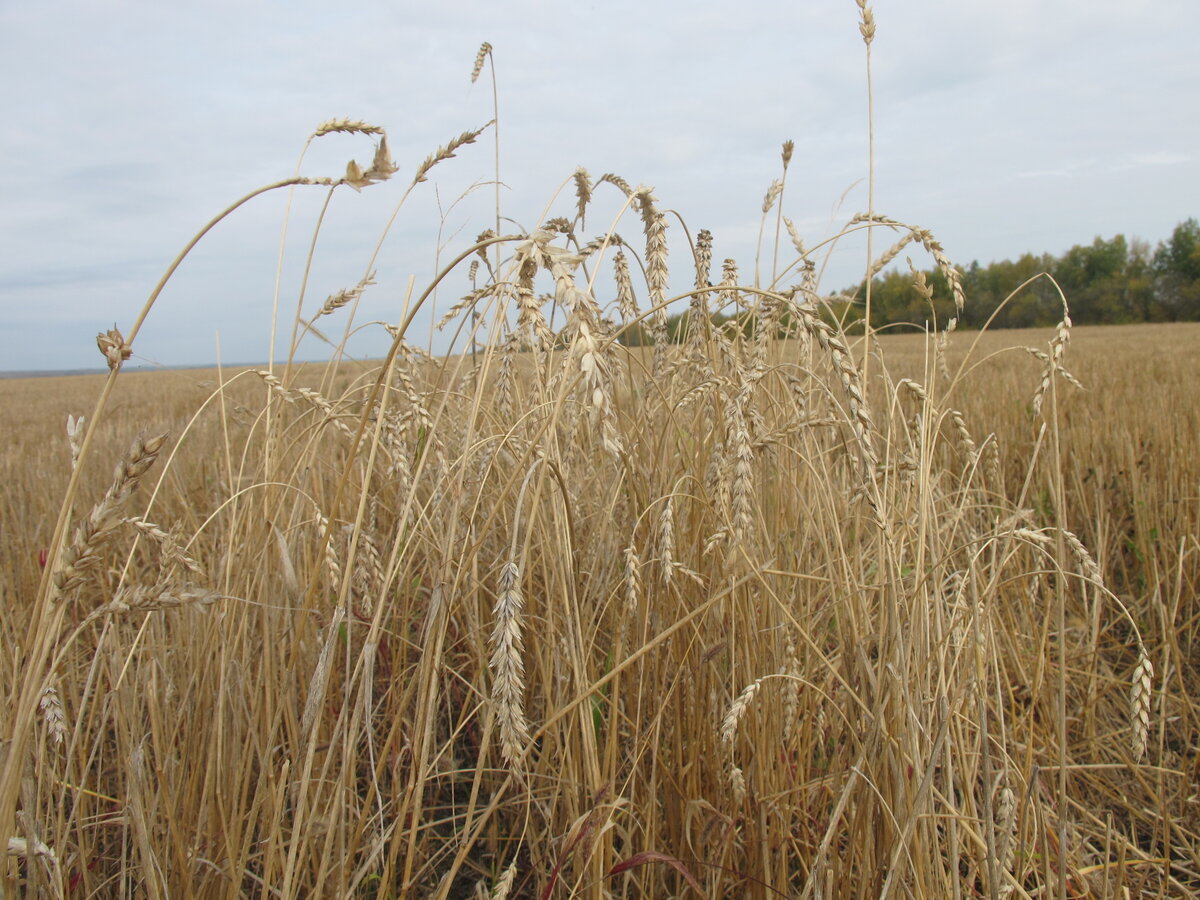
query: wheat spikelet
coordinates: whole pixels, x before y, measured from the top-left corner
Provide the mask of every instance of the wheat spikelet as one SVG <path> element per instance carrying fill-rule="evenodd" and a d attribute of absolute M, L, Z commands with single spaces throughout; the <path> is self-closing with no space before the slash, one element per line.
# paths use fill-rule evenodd
<path fill-rule="evenodd" d="M 364 170 L 357 161 L 351 160 L 347 165 L 344 177 L 336 184 L 345 184 L 351 187 L 356 191 L 360 191 L 367 186 L 388 180 L 398 169 L 389 152 L 386 134 L 380 137 L 371 164 Z"/>
<path fill-rule="evenodd" d="M 507 900 L 514 884 L 517 871 L 517 863 L 515 859 L 504 871 L 501 875 L 490 895 L 490 900 Z"/>
<path fill-rule="evenodd" d="M 483 41 L 480 46 L 475 57 L 472 69 L 470 81 L 472 84 L 477 81 L 482 71 L 485 60 L 491 55 L 493 48 L 489 42 Z"/>
<path fill-rule="evenodd" d="M 348 118 L 333 118 L 318 125 L 313 134 L 314 139 L 333 133 L 356 133 L 372 135 L 383 135 L 383 129 L 360 120 L 352 120 Z"/>
<path fill-rule="evenodd" d="M 859 29 L 865 44 L 869 47 L 873 40 L 876 30 L 876 26 L 872 10 L 867 4 L 866 0 L 855 0 L 860 11 L 860 22 Z"/>
<path fill-rule="evenodd" d="M 997 436 L 992 432 L 985 440 L 983 449 L 984 471 L 988 484 L 995 489 L 999 487 L 1002 471 L 1000 447 Z"/>
<path fill-rule="evenodd" d="M 1135 762 L 1139 762 L 1144 756 L 1148 747 L 1149 729 L 1154 667 L 1143 645 L 1139 641 L 1139 659 L 1132 678 L 1130 701 L 1132 736 L 1131 746 Z"/>
<path fill-rule="evenodd" d="M 326 695 L 326 691 L 333 667 L 338 639 L 345 616 L 345 608 L 339 604 L 334 610 L 326 626 L 320 653 L 309 680 L 307 693 L 300 723 L 300 739 L 308 745 L 315 740 L 318 716 Z M 294 789 L 298 792 L 300 786 L 295 784 Z"/>
<path fill-rule="evenodd" d="M 942 246 L 927 229 L 908 225 L 882 215 L 859 214 L 852 218 L 850 224 L 873 223 L 908 230 L 914 239 L 932 256 L 940 271 L 946 279 L 952 293 L 957 310 L 961 312 L 965 305 L 965 295 L 958 270 L 946 255 Z"/>
<path fill-rule="evenodd" d="M 49 739 L 56 745 L 62 745 L 66 735 L 65 715 L 58 691 L 52 684 L 47 684 L 43 690 L 38 705 L 47 729 L 46 733 Z"/>
<path fill-rule="evenodd" d="M 705 487 L 708 494 L 719 508 L 724 508 L 729 500 L 728 481 L 725 477 L 727 462 L 727 449 L 723 441 L 718 441 L 711 450 L 705 473 Z"/>
<path fill-rule="evenodd" d="M 490 122 L 480 128 L 464 132 L 454 138 L 447 144 L 438 148 L 435 152 L 431 154 L 418 166 L 412 182 L 414 185 L 425 181 L 430 170 L 439 163 L 454 157 L 455 151 L 465 145 L 472 144 L 483 131 L 493 123 Z"/>
<path fill-rule="evenodd" d="M 1002 873 L 997 891 L 1000 897 L 1005 898 L 1011 894 L 1013 885 L 1011 880 L 1002 876 L 1011 872 L 1014 863 L 1017 838 L 1017 824 L 1015 794 L 1006 784 L 999 792 L 995 808 L 997 872 Z"/>
<path fill-rule="evenodd" d="M 71 470 L 75 471 L 82 448 L 83 430 L 85 420 L 83 416 L 76 417 L 68 415 L 66 428 L 71 456 Z"/>
<path fill-rule="evenodd" d="M 766 373 L 769 346 L 777 333 L 782 309 L 781 298 L 773 293 L 760 298 L 757 316 L 753 316 L 753 342 L 750 366 L 747 376 L 748 383 L 754 383 L 760 380 Z M 755 408 L 750 406 L 751 411 Z"/>
<path fill-rule="evenodd" d="M 1102 587 L 1105 582 L 1100 568 L 1091 554 L 1076 535 L 1064 528 L 1060 530 L 1068 547 L 1080 565 L 1084 575 L 1094 584 Z"/>
<path fill-rule="evenodd" d="M 799 318 L 804 328 L 817 339 L 822 348 L 830 355 L 845 394 L 853 428 L 862 458 L 864 472 L 869 473 L 878 468 L 878 458 L 872 438 L 874 427 L 869 410 L 864 400 L 861 387 L 861 379 L 848 349 L 842 338 L 809 307 L 792 302 L 791 309 Z"/>
<path fill-rule="evenodd" d="M 331 587 L 336 591 L 341 582 L 342 571 L 338 556 L 338 549 L 335 545 L 335 536 L 331 534 L 329 518 L 323 515 L 320 509 L 314 508 L 318 535 L 323 547 L 323 559 Z"/>
<path fill-rule="evenodd" d="M 514 393 L 515 389 L 515 380 L 514 363 L 516 355 L 518 340 L 517 333 L 513 332 L 506 337 L 502 345 L 500 363 L 497 379 L 496 390 L 498 409 L 502 418 L 506 422 L 515 421 Z"/>
<path fill-rule="evenodd" d="M 673 496 L 667 496 L 660 514 L 658 536 L 658 551 L 661 568 L 661 578 L 664 585 L 668 585 L 672 583 L 676 565 L 674 558 L 674 529 Z"/>
<path fill-rule="evenodd" d="M 589 173 L 584 167 L 578 167 L 573 174 L 577 204 L 577 218 L 582 225 L 585 221 L 586 208 L 591 199 L 592 193 L 592 186 Z"/>
<path fill-rule="evenodd" d="M 799 257 L 805 258 L 808 252 L 802 239 L 799 234 L 794 222 L 789 218 L 784 215 L 783 219 L 787 232 L 795 250 Z"/>
<path fill-rule="evenodd" d="M 867 278 L 873 278 L 898 256 L 900 252 L 914 240 L 913 235 L 909 233 L 904 235 L 873 262 L 868 269 Z M 917 290 L 924 295 L 924 274 L 920 272 L 921 287 Z M 928 289 L 928 298 L 932 301 L 932 290 Z"/>
<path fill-rule="evenodd" d="M 295 404 L 300 400 L 304 400 L 324 413 L 328 422 L 348 437 L 354 438 L 355 430 L 337 414 L 332 403 L 320 394 L 312 389 L 298 387 L 290 388 L 286 387 L 279 378 L 267 370 L 255 370 L 255 374 L 266 383 L 271 392 L 290 404 Z"/>
<path fill-rule="evenodd" d="M 189 585 L 181 588 L 165 580 L 150 584 L 138 584 L 121 588 L 112 600 L 91 612 L 85 621 L 91 621 L 106 616 L 116 616 L 135 613 L 146 613 L 189 606 L 203 607 L 210 605 L 222 596 L 217 592 Z"/>
<path fill-rule="evenodd" d="M 22 858 L 37 857 L 45 858 L 57 867 L 57 857 L 54 850 L 50 846 L 36 839 L 31 853 L 28 840 L 22 837 L 10 837 L 7 841 L 6 850 L 8 855 Z"/>
<path fill-rule="evenodd" d="M 731 789 L 736 802 L 740 804 L 745 801 L 747 793 L 746 785 L 743 771 L 740 767 L 734 766 L 730 768 L 730 779 Z"/>
<path fill-rule="evenodd" d="M 633 189 L 625 179 L 613 173 L 606 173 L 597 180 L 596 184 L 605 183 L 610 183 L 619 189 L 627 198 L 632 196 L 634 192 Z"/>
<path fill-rule="evenodd" d="M 762 205 L 762 212 L 765 216 L 769 212 L 782 193 L 784 187 L 784 183 L 782 179 L 773 180 L 766 193 Z"/>
<path fill-rule="evenodd" d="M 784 700 L 784 729 L 783 734 L 785 742 L 790 740 L 797 725 L 801 684 L 800 679 L 800 660 L 790 628 L 786 633 L 785 655 L 786 661 L 781 673 L 785 677 L 787 685 Z"/>
<path fill-rule="evenodd" d="M 746 686 L 729 707 L 723 721 L 720 734 L 722 743 L 731 748 L 736 735 L 737 726 L 753 700 L 766 676 L 762 676 Z"/>
<path fill-rule="evenodd" d="M 616 283 L 618 307 L 620 314 L 625 321 L 631 321 L 637 318 L 640 313 L 634 292 L 627 258 L 622 250 L 618 250 L 613 259 L 614 269 L 614 278 Z"/>
<path fill-rule="evenodd" d="M 655 206 L 655 199 L 650 188 L 642 187 L 637 191 L 638 206 L 643 222 L 646 242 L 647 283 L 650 304 L 657 307 L 665 301 L 669 275 L 667 261 L 668 251 L 666 237 L 666 224 L 665 217 Z"/>
<path fill-rule="evenodd" d="M 585 259 L 589 258 L 598 252 L 609 247 L 619 247 L 623 246 L 623 241 L 619 234 L 613 232 L 601 235 L 597 235 L 579 248 L 579 255 Z M 572 230 L 570 234 L 575 234 Z"/>
<path fill-rule="evenodd" d="M 697 292 L 693 295 L 692 304 L 692 309 L 707 317 L 708 303 L 708 289 L 710 285 L 710 273 L 712 257 L 713 235 L 708 229 L 702 229 L 697 233 L 694 257 L 696 270 L 695 285 Z"/>
<path fill-rule="evenodd" d="M 115 327 L 96 336 L 97 345 L 105 359 L 110 370 L 119 369 L 124 361 L 129 359 L 132 354 L 132 349 L 126 342 L 121 332 Z"/>
<path fill-rule="evenodd" d="M 98 567 L 102 550 L 111 542 L 123 520 L 120 511 L 163 448 L 168 435 L 164 434 L 149 438 L 137 437 L 127 455 L 116 468 L 111 486 L 103 498 L 94 506 L 89 515 L 77 528 L 71 545 L 64 549 L 54 576 L 54 583 L 59 593 L 67 593 L 82 586 L 89 572 Z"/>
<path fill-rule="evenodd" d="M 286 588 L 292 596 L 299 595 L 300 586 L 285 535 L 279 527 L 273 523 L 269 523 L 273 533 L 280 562 L 279 570 Z"/>
<path fill-rule="evenodd" d="M 331 314 L 339 309 L 356 300 L 362 295 L 367 287 L 375 284 L 374 277 L 374 271 L 359 281 L 352 289 L 345 289 L 329 296 L 314 317 L 314 319 Z"/>
<path fill-rule="evenodd" d="M 529 285 L 519 284 L 515 291 L 515 295 L 518 311 L 518 328 L 525 337 L 526 345 L 535 349 L 539 347 L 547 350 L 553 346 L 555 338 L 554 334 L 541 310 L 542 302 L 535 294 L 532 288 L 532 278 Z"/>
<path fill-rule="evenodd" d="M 932 310 L 934 306 L 934 296 L 932 287 L 928 283 L 925 273 L 916 269 L 912 262 L 911 258 L 906 258 L 907 265 L 913 277 L 913 287 L 916 292 Z M 907 240 L 911 240 L 912 236 L 910 233 L 892 248 L 897 250 L 903 246 Z"/>
<path fill-rule="evenodd" d="M 1035 415 L 1040 415 L 1044 399 L 1049 389 L 1052 377 L 1057 372 L 1065 372 L 1061 365 L 1065 350 L 1070 338 L 1070 331 L 1072 323 L 1064 301 L 1064 313 L 1063 318 L 1056 327 L 1056 332 L 1054 337 L 1050 342 L 1048 354 L 1042 354 L 1034 350 L 1035 355 L 1044 360 L 1045 364 L 1042 377 L 1033 399 L 1033 409 Z M 1071 383 L 1080 386 L 1078 382 L 1070 378 Z"/>
<path fill-rule="evenodd" d="M 500 731 L 501 755 L 510 766 L 516 765 L 529 741 L 528 727 L 524 709 L 524 676 L 522 632 L 522 615 L 523 601 L 520 591 L 520 569 L 514 561 L 508 561 L 502 568 L 499 581 L 500 588 L 494 608 L 494 626 L 491 638 L 491 652 L 490 667 L 493 673 L 492 699 L 495 704 Z"/>
<path fill-rule="evenodd" d="M 635 546 L 631 543 L 623 552 L 625 562 L 624 571 L 624 580 L 626 607 L 626 611 L 631 614 L 639 607 L 642 595 L 641 562 Z"/>
<path fill-rule="evenodd" d="M 733 471 L 731 475 L 729 492 L 731 500 L 733 533 L 738 541 L 744 541 L 753 527 L 753 455 L 745 412 L 747 397 L 750 388 L 746 385 L 727 406 L 726 424 L 727 434 L 726 443 L 732 450 Z"/>
<path fill-rule="evenodd" d="M 909 378 L 903 378 L 897 383 L 897 387 L 904 387 L 915 396 L 923 402 L 927 404 L 931 402 L 928 394 L 924 387 L 919 383 Z"/>
<path fill-rule="evenodd" d="M 373 596 L 382 584 L 384 579 L 384 562 L 372 527 L 368 524 L 359 531 L 357 548 L 354 560 L 354 569 L 351 582 L 355 597 L 365 599 Z M 376 517 L 372 514 L 367 522 L 371 522 Z"/>
<path fill-rule="evenodd" d="M 966 425 L 964 416 L 958 410 L 950 409 L 948 414 L 959 438 L 959 443 L 968 468 L 978 459 L 978 449 Z"/>
<path fill-rule="evenodd" d="M 660 376 L 666 372 L 668 345 L 667 313 L 662 307 L 665 302 L 669 275 L 667 261 L 666 221 L 664 216 L 655 206 L 655 199 L 649 187 L 639 187 L 634 195 L 642 218 L 646 242 L 646 276 L 649 305 L 655 309 L 651 321 L 651 330 L 654 346 L 654 372 Z"/>
<path fill-rule="evenodd" d="M 736 260 L 727 257 L 722 264 L 722 279 L 719 294 L 721 307 L 736 305 L 741 301 L 741 294 L 736 289 L 738 282 L 738 266 Z"/>
<path fill-rule="evenodd" d="M 159 526 L 142 518 L 131 517 L 124 520 L 139 531 L 159 544 L 163 570 L 168 570 L 174 567 L 182 568 L 199 577 L 204 577 L 204 570 L 199 562 L 185 554 L 180 538 L 181 528 L 178 524 L 172 526 L 169 532 Z"/>
<path fill-rule="evenodd" d="M 725 544 L 729 539 L 729 531 L 725 528 L 719 528 L 707 537 L 701 552 L 701 556 L 706 556 Z"/>
<path fill-rule="evenodd" d="M 495 285 L 486 285 L 463 296 L 454 304 L 448 310 L 441 318 L 436 326 L 439 331 L 444 329 L 449 323 L 457 319 L 464 311 L 477 307 L 479 301 L 493 293 L 495 289 Z"/>
<path fill-rule="evenodd" d="M 1079 390 L 1086 390 L 1085 386 L 1069 371 L 1059 363 L 1053 363 L 1051 356 L 1047 352 L 1031 347 L 1025 347 L 1024 350 L 1044 364 L 1048 372 L 1052 371 Z M 1048 380 L 1045 383 L 1048 388 Z"/>
<path fill-rule="evenodd" d="M 578 257 L 535 236 L 533 241 L 542 244 L 537 255 L 550 270 L 555 280 L 557 302 L 569 311 L 568 332 L 573 332 L 570 358 L 576 361 L 582 378 L 582 388 L 586 405 L 590 413 L 593 426 L 599 425 L 603 447 L 614 458 L 620 455 L 622 448 L 613 410 L 610 366 L 607 354 L 602 352 L 597 334 L 600 323 L 600 309 L 590 291 L 577 285 L 572 269 L 582 260 Z M 534 236 L 547 233 L 535 231 Z"/>

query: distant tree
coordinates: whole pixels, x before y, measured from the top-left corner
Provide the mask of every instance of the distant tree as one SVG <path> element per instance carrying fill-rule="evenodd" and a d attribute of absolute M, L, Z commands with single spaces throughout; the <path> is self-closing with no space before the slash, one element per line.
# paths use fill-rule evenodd
<path fill-rule="evenodd" d="M 1163 317 L 1155 294 L 1153 256 L 1149 243 L 1135 238 L 1131 243 L 1127 268 L 1123 305 L 1128 311 L 1129 321 L 1142 322 L 1161 321 Z"/>
<path fill-rule="evenodd" d="M 981 267 L 976 262 L 964 272 L 964 285 L 967 301 L 962 324 L 978 328 L 992 320 L 992 327 L 1031 327 L 1051 325 L 1061 319 L 1061 302 L 1052 284 L 1039 276 L 1052 270 L 1055 261 L 1049 255 L 1036 256 L 1026 253 L 1014 261 L 1004 260 Z"/>
<path fill-rule="evenodd" d="M 1080 324 L 1111 323 L 1131 320 L 1130 312 L 1126 307 L 1125 298 L 1129 261 L 1129 249 L 1124 235 L 1118 235 L 1107 242 L 1098 235 L 1090 246 L 1076 245 L 1066 252 L 1053 266 L 1053 275 L 1067 296 L 1073 320 Z"/>
<path fill-rule="evenodd" d="M 1154 284 L 1156 297 L 1169 321 L 1190 320 L 1200 319 L 1200 225 L 1195 218 L 1190 218 L 1175 228 L 1171 238 L 1166 242 L 1160 242 L 1153 258 Z"/>

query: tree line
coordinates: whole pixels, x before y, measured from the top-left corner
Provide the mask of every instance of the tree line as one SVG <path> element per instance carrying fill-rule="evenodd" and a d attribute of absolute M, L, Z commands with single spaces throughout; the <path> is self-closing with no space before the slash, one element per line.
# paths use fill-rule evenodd
<path fill-rule="evenodd" d="M 1119 235 L 1107 240 L 1097 236 L 1090 245 L 1076 245 L 1061 255 L 1025 253 L 1021 258 L 955 268 L 968 301 L 962 312 L 956 312 L 946 274 L 936 267 L 921 272 L 932 293 L 932 302 L 914 287 L 915 274 L 907 269 L 888 270 L 872 279 L 871 320 L 873 329 L 920 330 L 935 318 L 940 327 L 957 315 L 960 327 L 1016 328 L 1053 326 L 1062 319 L 1062 289 L 1074 324 L 1118 324 L 1156 322 L 1200 321 L 1200 224 L 1194 217 L 1176 226 L 1171 236 L 1152 249 L 1148 242 Z M 849 330 L 865 316 L 866 282 L 826 299 L 821 314 L 827 321 L 840 323 Z M 754 308 L 726 308 L 710 314 L 711 325 L 748 338 L 757 330 Z M 690 310 L 670 315 L 666 323 L 667 340 L 682 343 L 695 325 Z M 653 330 L 644 322 L 625 328 L 618 339 L 624 344 L 635 346 L 654 343 Z M 775 317 L 774 327 L 781 336 L 789 330 L 787 313 Z M 713 286 L 713 296 L 721 296 L 721 288 Z"/>
<path fill-rule="evenodd" d="M 1015 261 L 1007 260 L 980 265 L 977 261 L 957 270 L 968 301 L 959 318 L 959 326 L 978 327 L 1028 327 L 1052 326 L 1062 318 L 1062 302 L 1055 283 L 1063 290 L 1074 324 L 1111 324 L 1200 320 L 1200 223 L 1193 217 L 1176 226 L 1171 236 L 1152 250 L 1148 242 L 1119 235 L 1107 240 L 1097 236 L 1090 245 L 1075 245 L 1060 256 L 1025 254 Z M 942 324 L 955 314 L 951 291 L 944 273 L 935 267 L 923 273 L 933 290 L 933 307 L 913 288 L 914 276 L 909 270 L 889 271 L 872 279 L 871 319 L 874 329 L 888 325 L 921 327 L 935 315 Z M 865 282 L 835 305 L 837 314 L 849 322 L 862 317 L 866 298 Z M 1038 275 L 1049 274 L 1054 282 Z"/>

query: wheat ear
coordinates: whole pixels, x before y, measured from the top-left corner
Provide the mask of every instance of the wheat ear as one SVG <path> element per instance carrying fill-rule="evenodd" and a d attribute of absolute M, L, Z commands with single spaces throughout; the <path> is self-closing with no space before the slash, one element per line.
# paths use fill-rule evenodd
<path fill-rule="evenodd" d="M 523 599 L 520 592 L 520 569 L 515 561 L 509 560 L 502 568 L 499 581 L 500 588 L 494 608 L 494 625 L 491 642 L 491 656 L 490 665 L 493 675 L 492 699 L 496 704 L 500 732 L 501 754 L 509 766 L 515 766 L 520 759 L 529 740 L 528 726 L 524 710 L 524 680 L 522 628 Z"/>

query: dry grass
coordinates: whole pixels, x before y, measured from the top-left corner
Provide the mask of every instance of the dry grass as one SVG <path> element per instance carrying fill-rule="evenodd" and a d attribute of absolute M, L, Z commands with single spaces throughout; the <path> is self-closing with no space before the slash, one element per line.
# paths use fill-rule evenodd
<path fill-rule="evenodd" d="M 416 296 L 383 363 L 345 362 L 261 372 L 120 373 L 129 338 L 109 338 L 109 376 L 3 382 L 3 642 L 0 673 L 9 688 L 0 799 L 8 891 L 52 896 L 473 897 L 945 897 L 1181 895 L 1200 890 L 1195 778 L 1200 482 L 1199 332 L 1193 325 L 1007 333 L 849 338 L 822 319 L 807 259 L 794 260 L 798 290 L 739 283 L 733 261 L 710 288 L 711 244 L 704 236 L 682 281 L 697 289 L 671 298 L 668 224 L 648 188 L 577 172 L 568 214 L 527 235 L 486 235 L 448 268 L 457 278 L 477 251 L 491 273 L 450 322 L 483 350 L 432 358 L 406 344 Z M 686 342 L 630 351 L 615 340 L 639 316 L 661 332 L 663 302 L 693 303 Z M 604 185 L 629 206 L 620 222 L 643 246 L 575 233 Z M 317 130 L 379 136 L 374 162 L 337 183 L 361 189 L 391 174 L 384 141 L 374 126 L 338 119 Z M 760 312 L 749 337 L 711 327 L 710 302 Z M 470 131 L 422 163 L 414 184 L 476 134 Z M 352 320 L 358 296 L 309 312 Z M 615 262 L 611 298 L 590 276 Z M 902 226 L 937 257 L 941 250 L 927 231 Z M 87 416 L 82 436 L 68 437 L 68 416 Z M 628 277 L 639 248 L 645 277 Z M 863 37 L 875 34 L 864 2 Z"/>

